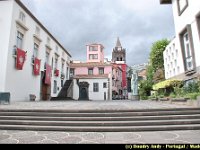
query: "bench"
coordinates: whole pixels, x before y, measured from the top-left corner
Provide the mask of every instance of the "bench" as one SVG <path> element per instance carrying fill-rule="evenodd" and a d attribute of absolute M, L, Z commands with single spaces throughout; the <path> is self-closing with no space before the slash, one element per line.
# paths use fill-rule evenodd
<path fill-rule="evenodd" d="M 187 102 L 188 98 L 172 98 L 171 101 L 174 102 Z"/>
<path fill-rule="evenodd" d="M 160 101 L 169 101 L 171 99 L 167 98 L 159 98 Z"/>
<path fill-rule="evenodd" d="M 0 92 L 0 104 L 10 104 L 10 93 L 8 92 Z"/>

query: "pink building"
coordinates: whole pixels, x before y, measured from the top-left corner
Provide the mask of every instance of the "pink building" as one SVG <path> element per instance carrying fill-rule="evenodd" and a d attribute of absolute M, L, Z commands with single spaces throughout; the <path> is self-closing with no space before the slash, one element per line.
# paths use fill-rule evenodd
<path fill-rule="evenodd" d="M 73 99 L 78 100 L 111 100 L 114 92 L 116 92 L 118 95 L 123 92 L 121 92 L 121 86 L 122 72 L 121 68 L 118 67 L 118 65 L 110 63 L 111 62 L 104 62 L 104 49 L 103 45 L 99 44 L 89 44 L 91 45 L 87 45 L 87 62 L 81 63 L 83 62 L 74 62 L 70 64 L 70 75 L 73 79 Z"/>
<path fill-rule="evenodd" d="M 87 61 L 88 63 L 93 62 L 104 62 L 104 49 L 103 45 L 99 44 L 93 44 L 89 45 L 85 45 L 87 46 Z"/>

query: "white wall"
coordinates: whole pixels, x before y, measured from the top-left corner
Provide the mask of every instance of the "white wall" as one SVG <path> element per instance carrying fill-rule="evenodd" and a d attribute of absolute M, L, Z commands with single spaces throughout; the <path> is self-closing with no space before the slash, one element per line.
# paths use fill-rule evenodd
<path fill-rule="evenodd" d="M 61 58 L 64 58 L 67 62 L 68 57 L 66 53 L 65 52 L 65 56 L 62 56 L 63 49 L 42 29 L 16 2 L 14 2 L 14 6 L 12 16 L 8 17 L 8 18 L 12 18 L 10 40 L 9 47 L 6 49 L 10 51 L 9 52 L 7 58 L 7 66 L 5 84 L 6 82 L 5 89 L 5 90 L 11 92 L 11 101 L 28 101 L 29 99 L 29 94 L 35 94 L 37 98 L 35 99 L 39 100 L 40 99 L 41 87 L 41 75 L 37 76 L 33 75 L 33 67 L 31 57 L 32 59 L 33 51 L 34 39 L 33 35 L 35 34 L 35 29 L 37 25 L 40 29 L 40 38 L 42 41 L 39 46 L 39 59 L 41 59 L 41 71 L 44 71 L 45 57 L 46 51 L 47 37 L 50 37 L 51 41 L 50 45 L 52 48 L 50 55 L 49 65 L 51 65 L 52 56 L 53 57 L 55 57 L 55 48 L 57 44 L 59 48 L 58 53 L 60 55 L 58 63 L 58 68 L 60 71 L 60 75 L 61 73 Z M 26 17 L 26 21 L 25 24 L 28 29 L 28 31 L 26 31 L 24 35 L 23 50 L 27 51 L 27 55 L 26 60 L 23 67 L 23 70 L 16 70 L 15 67 L 15 59 L 13 56 L 13 48 L 15 44 L 16 46 L 16 39 L 17 31 L 16 20 L 18 20 L 20 11 L 23 11 Z M 58 96 L 56 95 L 60 92 L 59 91 L 55 94 L 53 94 L 53 80 L 57 80 L 58 86 L 61 91 L 61 79 L 59 74 L 59 77 L 55 77 L 52 69 L 51 96 Z M 64 69 L 66 69 L 66 62 L 65 65 Z M 5 1 L 8 2 L 10 1 Z M 1 13 L 1 8 L 0 11 Z M 55 63 L 55 58 L 54 61 Z"/>
<path fill-rule="evenodd" d="M 106 92 L 106 96 L 107 100 L 109 99 L 108 96 L 108 85 L 107 83 L 107 88 L 103 88 L 103 83 L 106 82 L 108 83 L 108 79 L 106 78 L 104 79 L 79 79 L 79 82 L 88 82 L 89 84 L 89 99 L 92 100 L 102 100 L 100 101 L 104 100 L 104 92 Z M 79 88 L 77 84 L 76 79 L 74 79 L 73 82 L 73 99 L 78 100 L 79 96 Z M 93 92 L 93 83 L 99 83 L 99 92 Z M 111 85 L 110 87 L 112 87 Z"/>
<path fill-rule="evenodd" d="M 200 14 L 200 0 L 188 0 L 188 6 L 183 13 L 182 13 L 180 17 L 178 14 L 177 0 L 173 0 L 172 4 L 174 17 L 174 21 L 175 25 L 176 33 L 177 40 L 179 40 L 179 35 L 184 28 L 185 28 L 187 24 L 191 24 L 192 30 L 193 39 L 196 61 L 196 65 L 197 67 L 200 66 L 200 51 L 199 49 L 200 45 L 200 41 L 198 32 L 197 27 L 196 16 L 199 12 Z M 180 41 L 178 46 L 180 47 Z"/>
<path fill-rule="evenodd" d="M 182 73 L 184 73 L 184 66 L 183 62 L 182 53 L 181 51 L 179 42 L 177 38 L 174 38 L 169 44 L 166 48 L 164 52 L 163 53 L 164 62 L 165 74 L 165 79 L 168 79 L 178 75 Z M 174 70 L 175 68 L 175 72 L 174 74 Z"/>
<path fill-rule="evenodd" d="M 187 24 L 191 24 L 195 21 L 195 17 L 200 11 L 200 1 L 198 0 L 188 0 L 188 6 L 185 11 L 181 14 L 181 16 L 178 15 L 178 13 L 177 0 L 173 0 L 172 3 L 174 19 L 175 27 L 176 31 L 176 35 L 180 33 L 180 32 Z"/>
<path fill-rule="evenodd" d="M 6 72 L 7 60 L 8 50 L 11 50 L 9 49 L 8 48 L 10 35 L 11 21 L 12 15 L 13 1 L 0 1 L 0 57 L 1 55 L 0 62 L 0 92 L 5 92 L 5 84 Z"/>

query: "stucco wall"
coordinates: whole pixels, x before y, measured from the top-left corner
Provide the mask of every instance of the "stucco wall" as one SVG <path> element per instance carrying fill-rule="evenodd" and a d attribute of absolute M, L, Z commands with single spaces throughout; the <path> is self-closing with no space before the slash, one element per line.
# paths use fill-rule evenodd
<path fill-rule="evenodd" d="M 50 53 L 49 65 L 51 65 L 52 57 L 55 57 L 55 48 L 57 44 L 58 48 L 58 52 L 57 52 L 59 56 L 58 61 L 58 68 L 61 74 L 61 58 L 65 59 L 66 60 L 64 68 L 64 73 L 66 73 L 67 62 L 69 58 L 65 52 L 64 57 L 63 55 L 63 51 L 61 47 L 40 27 L 19 5 L 16 2 L 12 1 L 14 4 L 12 15 L 8 16 L 8 18 L 12 18 L 12 22 L 8 23 L 6 23 L 11 25 L 10 34 L 11 32 L 8 47 L 6 50 L 8 51 L 7 60 L 6 73 L 5 86 L 5 90 L 10 92 L 11 94 L 11 101 L 28 101 L 29 99 L 29 94 L 35 94 L 36 96 L 36 100 L 40 100 L 41 86 L 41 75 L 37 76 L 33 75 L 33 70 L 32 59 L 33 51 L 34 39 L 33 35 L 35 34 L 35 29 L 37 25 L 40 29 L 40 39 L 42 40 L 39 46 L 39 54 L 38 56 L 40 60 L 41 58 L 41 66 L 40 71 L 44 71 L 45 58 L 47 39 L 47 37 L 50 37 L 51 41 L 51 45 L 52 49 Z M 24 35 L 23 50 L 28 52 L 27 53 L 26 60 L 23 67 L 23 70 L 16 70 L 15 67 L 15 59 L 13 56 L 13 49 L 15 44 L 16 46 L 16 42 L 17 30 L 18 30 L 16 20 L 19 20 L 19 12 L 22 11 L 25 15 L 26 20 L 24 24 L 28 29 L 25 33 Z M 51 91 L 51 95 L 52 97 L 56 96 L 59 92 L 58 90 L 56 94 L 53 94 L 53 81 L 57 79 L 58 86 L 60 91 L 61 89 L 61 79 L 59 74 L 59 77 L 55 77 L 52 69 Z M 10 3 L 10 1 L 5 1 L 5 3 Z M 4 10 L 0 9 L 0 13 Z M 9 12 L 11 11 L 10 9 Z M 55 63 L 55 58 L 54 61 Z M 65 80 L 67 79 L 66 77 Z"/>
<path fill-rule="evenodd" d="M 108 101 L 108 86 L 107 84 L 107 88 L 103 88 L 103 83 L 106 82 L 108 83 L 108 79 L 104 78 L 106 79 L 79 79 L 79 82 L 88 82 L 89 84 L 89 100 L 100 100 L 100 101 L 104 100 L 104 92 L 106 92 L 106 98 Z M 74 78 L 73 83 L 74 81 L 73 86 L 74 84 L 73 89 L 73 99 L 78 100 L 79 96 L 79 87 L 78 87 L 76 79 L 75 80 Z M 99 83 L 99 92 L 93 92 L 93 83 Z"/>
<path fill-rule="evenodd" d="M 6 91 L 5 87 L 6 79 L 5 81 L 6 76 L 6 72 L 7 60 L 8 51 L 12 49 L 8 49 L 10 34 L 11 23 L 12 13 L 13 1 L 0 1 L 0 44 L 0 57 L 1 55 L 0 62 L 0 92 L 4 92 Z"/>

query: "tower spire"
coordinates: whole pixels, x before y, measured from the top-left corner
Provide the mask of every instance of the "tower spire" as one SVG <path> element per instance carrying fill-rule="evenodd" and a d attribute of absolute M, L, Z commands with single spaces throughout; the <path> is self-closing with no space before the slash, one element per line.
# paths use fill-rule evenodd
<path fill-rule="evenodd" d="M 121 44 L 119 37 L 117 38 L 116 47 L 122 47 Z"/>

